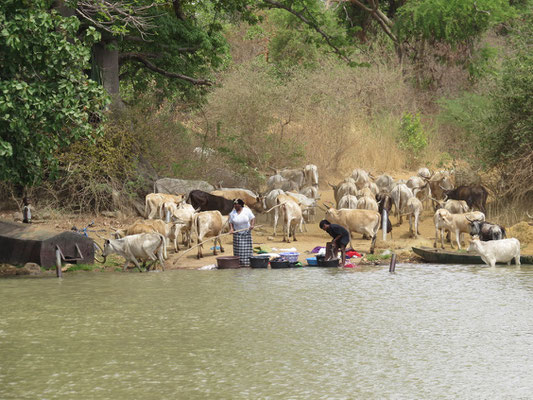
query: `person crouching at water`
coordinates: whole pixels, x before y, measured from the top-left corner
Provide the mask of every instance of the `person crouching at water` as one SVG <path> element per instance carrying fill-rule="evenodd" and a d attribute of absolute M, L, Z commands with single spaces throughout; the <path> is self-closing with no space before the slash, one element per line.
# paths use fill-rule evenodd
<path fill-rule="evenodd" d="M 244 202 L 241 198 L 234 200 L 234 208 L 229 215 L 229 219 L 230 231 L 233 235 L 233 255 L 240 257 L 240 266 L 250 266 L 250 258 L 253 254 L 253 250 L 251 230 L 254 228 L 255 222 L 255 216 L 249 208 L 244 207 Z"/>
<path fill-rule="evenodd" d="M 322 220 L 319 224 L 320 228 L 325 231 L 333 238 L 332 245 L 332 253 L 336 256 L 338 254 L 338 250 L 341 250 L 341 262 L 344 267 L 346 260 L 346 247 L 350 240 L 349 232 L 345 228 L 341 226 L 336 224 L 332 224 L 327 220 Z"/>

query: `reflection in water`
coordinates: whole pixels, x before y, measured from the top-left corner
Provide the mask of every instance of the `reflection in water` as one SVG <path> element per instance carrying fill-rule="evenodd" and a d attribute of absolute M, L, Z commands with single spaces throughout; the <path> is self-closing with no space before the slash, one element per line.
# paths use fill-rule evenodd
<path fill-rule="evenodd" d="M 141 274 L 80 273 L 66 275 L 64 279 L 8 279 L 0 281 L 0 399 L 59 399 L 88 398 L 108 399 L 303 398 L 529 398 L 533 392 L 533 359 L 533 268 L 462 266 L 397 265 L 396 274 L 388 274 L 388 266 L 346 271 L 334 269 L 187 271 Z"/>

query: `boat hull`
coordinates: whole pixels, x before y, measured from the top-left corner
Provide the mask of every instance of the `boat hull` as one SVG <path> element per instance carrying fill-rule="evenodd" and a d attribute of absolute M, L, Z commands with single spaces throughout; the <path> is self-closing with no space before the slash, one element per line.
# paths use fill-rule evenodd
<path fill-rule="evenodd" d="M 412 247 L 413 252 L 425 260 L 426 262 L 440 264 L 484 264 L 484 262 L 479 255 L 468 253 L 460 253 L 426 247 Z M 533 255 L 521 255 L 521 264 L 533 264 Z M 514 265 L 514 259 L 510 262 Z"/>

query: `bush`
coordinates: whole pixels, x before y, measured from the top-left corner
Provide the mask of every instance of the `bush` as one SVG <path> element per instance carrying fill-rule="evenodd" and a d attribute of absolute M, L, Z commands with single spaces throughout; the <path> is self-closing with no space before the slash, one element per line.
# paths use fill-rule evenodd
<path fill-rule="evenodd" d="M 400 129 L 398 139 L 399 147 L 403 150 L 409 153 L 410 156 L 406 157 L 406 162 L 408 167 L 413 167 L 419 164 L 422 153 L 426 148 L 428 144 L 428 136 L 422 126 L 419 114 L 404 113 L 401 120 Z"/>

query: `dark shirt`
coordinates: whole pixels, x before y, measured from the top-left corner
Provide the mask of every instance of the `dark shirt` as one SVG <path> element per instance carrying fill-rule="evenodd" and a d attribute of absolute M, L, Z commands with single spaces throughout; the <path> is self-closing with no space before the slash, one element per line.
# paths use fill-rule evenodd
<path fill-rule="evenodd" d="M 337 224 L 331 224 L 326 231 L 331 237 L 335 239 L 337 236 L 342 235 L 339 239 L 338 242 L 339 245 L 346 245 L 348 244 L 350 240 L 349 233 L 345 228 Z"/>

